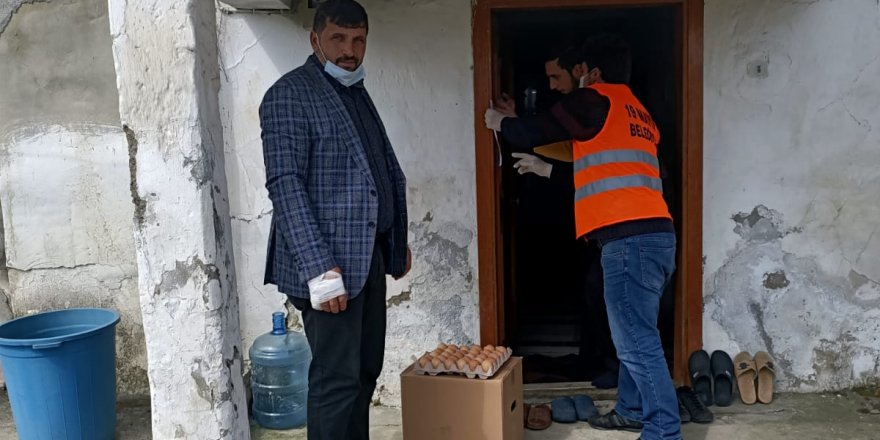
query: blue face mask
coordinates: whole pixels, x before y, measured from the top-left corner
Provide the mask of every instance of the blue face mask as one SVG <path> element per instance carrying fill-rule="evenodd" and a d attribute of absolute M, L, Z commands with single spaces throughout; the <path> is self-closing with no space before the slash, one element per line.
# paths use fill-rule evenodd
<path fill-rule="evenodd" d="M 327 58 L 323 51 L 323 50 L 318 42 L 318 47 L 322 57 L 325 61 L 324 66 L 324 71 L 345 87 L 349 87 L 361 81 L 365 78 L 365 70 L 362 63 L 353 71 L 347 70 L 338 66 Z"/>

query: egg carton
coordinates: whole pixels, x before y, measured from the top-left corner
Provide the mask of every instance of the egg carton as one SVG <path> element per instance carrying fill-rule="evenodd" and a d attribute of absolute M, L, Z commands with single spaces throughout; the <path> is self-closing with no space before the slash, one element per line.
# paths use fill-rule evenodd
<path fill-rule="evenodd" d="M 423 366 L 416 359 L 414 370 L 417 374 L 424 374 L 432 376 L 436 376 L 442 374 L 448 374 L 463 375 L 470 379 L 478 378 L 484 380 L 493 376 L 505 363 L 512 355 L 514 351 L 510 348 L 506 348 L 495 362 L 491 362 L 491 366 L 488 370 L 484 370 L 482 365 L 477 365 L 474 369 L 465 364 L 464 368 L 459 368 L 457 364 L 450 368 L 441 363 L 437 368 L 430 362 Z M 421 358 L 427 356 L 431 356 L 431 352 L 425 352 Z"/>

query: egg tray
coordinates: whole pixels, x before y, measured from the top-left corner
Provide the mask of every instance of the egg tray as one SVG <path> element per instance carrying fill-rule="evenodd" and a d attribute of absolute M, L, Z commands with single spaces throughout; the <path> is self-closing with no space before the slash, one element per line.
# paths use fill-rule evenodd
<path fill-rule="evenodd" d="M 493 376 L 505 363 L 512 355 L 514 351 L 510 348 L 505 348 L 503 352 L 500 352 L 501 356 L 492 364 L 488 371 L 483 370 L 482 365 L 478 365 L 473 370 L 468 364 L 459 369 L 457 365 L 452 368 L 447 368 L 443 363 L 437 367 L 435 367 L 429 362 L 423 367 L 417 359 L 414 366 L 414 372 L 418 374 L 423 374 L 433 376 L 444 374 L 463 375 L 470 379 L 478 378 L 484 380 Z M 432 352 L 425 352 L 423 356 L 432 357 Z"/>

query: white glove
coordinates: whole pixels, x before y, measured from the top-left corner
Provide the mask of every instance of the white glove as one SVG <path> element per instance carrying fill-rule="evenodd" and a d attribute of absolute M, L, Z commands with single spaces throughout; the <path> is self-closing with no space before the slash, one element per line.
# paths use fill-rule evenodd
<path fill-rule="evenodd" d="M 513 153 L 512 156 L 519 159 L 513 166 L 517 171 L 521 175 L 528 173 L 533 173 L 542 177 L 549 178 L 552 171 L 552 165 L 540 159 L 536 156 L 524 153 Z"/>
<path fill-rule="evenodd" d="M 313 309 L 318 310 L 322 310 L 322 304 L 332 299 L 346 294 L 346 292 L 341 274 L 331 270 L 309 281 L 308 285 L 310 292 L 310 301 Z"/>
<path fill-rule="evenodd" d="M 495 131 L 501 131 L 501 122 L 506 116 L 497 110 L 490 108 L 488 108 L 484 116 L 484 120 L 487 128 L 491 129 Z"/>

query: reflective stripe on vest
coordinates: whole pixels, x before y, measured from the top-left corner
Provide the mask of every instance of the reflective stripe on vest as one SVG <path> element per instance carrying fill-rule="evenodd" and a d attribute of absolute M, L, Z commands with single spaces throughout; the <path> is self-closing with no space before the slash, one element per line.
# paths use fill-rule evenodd
<path fill-rule="evenodd" d="M 575 162 L 574 171 L 576 173 L 585 169 L 590 166 L 600 165 L 618 162 L 639 162 L 644 163 L 658 170 L 659 173 L 659 161 L 655 156 L 647 152 L 640 150 L 630 150 L 623 149 L 619 150 L 609 150 L 590 154 L 579 159 Z"/>
<path fill-rule="evenodd" d="M 662 183 L 661 179 L 643 175 L 631 175 L 607 178 L 592 182 L 582 186 L 576 190 L 575 197 L 575 201 L 603 192 L 619 189 L 637 187 L 646 187 L 662 192 Z"/>

